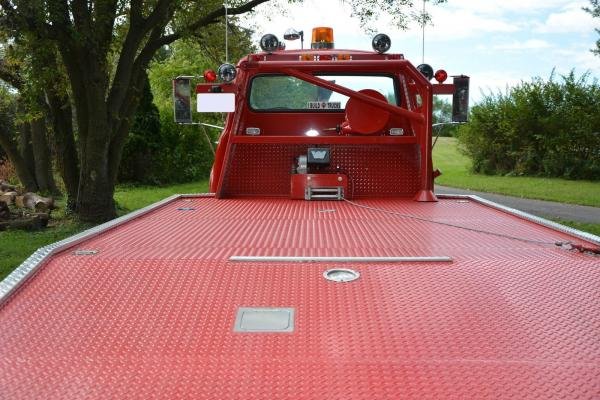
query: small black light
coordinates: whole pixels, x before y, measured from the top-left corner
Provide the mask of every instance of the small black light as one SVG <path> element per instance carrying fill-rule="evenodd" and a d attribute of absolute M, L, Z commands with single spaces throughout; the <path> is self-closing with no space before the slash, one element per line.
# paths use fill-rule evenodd
<path fill-rule="evenodd" d="M 372 46 L 374 50 L 381 54 L 386 52 L 390 49 L 391 45 L 391 40 L 389 36 L 385 34 L 380 33 L 375 36 L 372 41 Z"/>
<path fill-rule="evenodd" d="M 299 39 L 303 37 L 303 31 L 299 31 L 299 32 L 292 28 L 289 28 L 284 34 L 284 39 L 287 40 L 295 40 Z"/>
<path fill-rule="evenodd" d="M 235 66 L 231 64 L 226 63 L 221 65 L 218 69 L 218 74 L 220 79 L 225 82 L 230 82 L 234 80 L 236 76 L 236 70 Z"/>
<path fill-rule="evenodd" d="M 263 35 L 260 41 L 260 46 L 262 50 L 269 53 L 274 51 L 278 49 L 280 43 L 278 39 L 275 35 L 271 34 L 267 34 Z"/>
<path fill-rule="evenodd" d="M 433 78 L 434 74 L 433 68 L 428 64 L 421 64 L 416 68 L 429 80 L 430 80 Z"/>

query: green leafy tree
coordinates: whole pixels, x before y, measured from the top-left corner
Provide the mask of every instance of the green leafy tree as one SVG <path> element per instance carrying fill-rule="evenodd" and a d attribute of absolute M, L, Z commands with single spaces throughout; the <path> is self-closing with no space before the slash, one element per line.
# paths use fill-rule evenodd
<path fill-rule="evenodd" d="M 583 8 L 594 17 L 596 18 L 600 18 L 600 0 L 590 0 L 591 7 L 589 7 Z M 596 49 L 592 49 L 592 50 L 595 54 L 600 56 L 600 40 L 599 38 L 596 42 Z M 596 29 L 596 30 L 600 35 L 600 29 Z"/>
<path fill-rule="evenodd" d="M 159 54 L 150 65 L 149 74 L 154 100 L 160 115 L 160 139 L 161 147 L 150 172 L 151 180 L 161 183 L 168 182 L 183 182 L 207 177 L 212 166 L 215 142 L 218 138 L 219 130 L 213 128 L 195 125 L 193 126 L 176 124 L 173 119 L 172 86 L 171 80 L 178 75 L 198 76 L 208 69 L 214 69 L 225 60 L 223 45 L 224 35 L 223 26 L 217 26 L 209 32 L 203 33 L 203 40 L 187 39 L 177 41 Z M 236 60 L 254 50 L 253 45 L 250 41 L 251 33 L 238 27 L 237 21 L 232 19 L 229 28 L 229 59 Z M 220 113 L 194 114 L 194 121 L 223 126 L 224 120 Z M 194 109 L 194 99 L 192 95 L 192 109 Z"/>
<path fill-rule="evenodd" d="M 19 37 L 18 41 L 0 43 L 0 78 L 4 82 L 3 95 L 5 102 L 13 103 L 14 111 L 9 119 L 0 130 L 0 144 L 15 167 L 22 184 L 30 191 L 41 191 L 57 193 L 57 188 L 54 181 L 51 153 L 49 144 L 51 132 L 47 125 L 47 105 L 44 95 L 44 87 L 32 84 L 31 75 L 42 76 L 52 54 L 52 46 L 48 48 L 43 47 L 46 43 L 42 40 L 34 42 L 27 37 Z M 48 83 L 49 88 L 54 84 Z"/>
<path fill-rule="evenodd" d="M 452 118 L 452 104 L 441 96 L 434 96 L 433 101 L 433 119 L 434 129 L 433 134 L 445 137 L 454 136 L 459 126 L 451 124 Z"/>
<path fill-rule="evenodd" d="M 590 81 L 587 74 L 577 78 L 573 72 L 557 81 L 553 76 L 547 81 L 537 78 L 529 82 L 523 82 L 504 93 L 486 96 L 479 104 L 472 108 L 470 122 L 459 129 L 459 139 L 467 154 L 472 158 L 474 171 L 490 174 L 536 175 L 596 180 L 600 179 L 600 114 L 597 110 L 600 99 L 600 86 L 596 80 Z"/>
<path fill-rule="evenodd" d="M 416 21 L 422 24 L 427 24 L 430 20 L 430 15 L 426 12 L 414 9 L 415 3 L 413 0 L 381 0 L 377 1 L 371 0 L 350 0 L 346 1 L 352 6 L 353 11 L 352 15 L 359 18 L 361 27 L 368 31 L 373 31 L 371 24 L 382 16 L 387 15 L 392 17 L 392 24 L 402 29 L 406 29 L 411 21 Z M 429 3 L 436 4 L 446 3 L 446 0 L 424 0 Z"/>
<path fill-rule="evenodd" d="M 153 102 L 153 98 L 148 78 L 146 78 L 139 106 L 136 112 L 132 126 L 123 151 L 123 156 L 120 165 L 118 178 L 120 182 L 152 183 L 156 183 L 155 169 L 161 150 L 164 146 L 162 142 L 159 110 Z"/>
<path fill-rule="evenodd" d="M 144 85 L 145 71 L 157 51 L 179 39 L 196 34 L 209 25 L 221 23 L 226 10 L 220 1 L 197 2 L 164 0 L 149 1 L 137 0 L 125 1 L 107 0 L 85 1 L 71 0 L 0 0 L 0 21 L 5 31 L 16 37 L 25 33 L 50 40 L 57 48 L 64 66 L 76 111 L 78 155 L 80 177 L 74 209 L 83 220 L 98 222 L 113 218 L 116 214 L 113 195 L 122 153 Z M 248 2 L 232 1 L 229 13 L 234 15 L 246 13 L 267 0 L 253 0 Z"/>

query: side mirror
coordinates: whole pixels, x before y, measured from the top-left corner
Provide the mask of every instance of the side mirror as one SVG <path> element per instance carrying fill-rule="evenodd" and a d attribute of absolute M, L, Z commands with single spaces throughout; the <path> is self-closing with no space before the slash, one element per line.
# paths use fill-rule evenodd
<path fill-rule="evenodd" d="M 172 81 L 173 85 L 174 118 L 176 123 L 192 123 L 191 104 L 191 83 L 189 78 L 177 78 Z"/>
<path fill-rule="evenodd" d="M 468 122 L 469 100 L 469 77 L 463 75 L 454 77 L 453 81 L 454 89 L 453 99 L 452 122 Z"/>

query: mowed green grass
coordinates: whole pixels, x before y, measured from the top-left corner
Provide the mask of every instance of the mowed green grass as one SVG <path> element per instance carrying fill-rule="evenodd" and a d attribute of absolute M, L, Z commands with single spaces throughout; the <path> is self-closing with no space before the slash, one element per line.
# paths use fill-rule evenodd
<path fill-rule="evenodd" d="M 35 251 L 39 248 L 63 239 L 91 227 L 93 225 L 82 223 L 64 214 L 64 202 L 58 201 L 60 209 L 53 212 L 49 227 L 45 230 L 33 232 L 17 230 L 0 232 L 0 281 Z M 183 193 L 200 193 L 208 191 L 208 181 L 195 182 L 161 187 L 139 186 L 118 186 L 115 193 L 115 200 L 117 201 L 119 214 L 124 214 L 161 200 L 174 194 Z"/>
<path fill-rule="evenodd" d="M 579 230 L 582 231 L 591 233 L 595 235 L 600 236 L 600 224 L 585 223 L 576 221 L 570 221 L 562 220 L 558 218 L 553 218 L 552 220 L 561 224 L 566 225 Z"/>
<path fill-rule="evenodd" d="M 203 181 L 167 186 L 120 186 L 116 188 L 114 198 L 118 205 L 120 214 L 138 209 L 158 201 L 175 194 L 185 194 L 204 193 L 208 191 L 208 181 Z"/>
<path fill-rule="evenodd" d="M 473 174 L 470 170 L 471 163 L 469 159 L 458 151 L 456 138 L 440 137 L 433 151 L 434 168 L 438 168 L 443 174 L 436 179 L 437 184 L 454 187 L 521 197 L 600 207 L 600 182 L 584 181 L 576 181 L 554 178 L 523 177 L 513 176 L 492 176 Z"/>

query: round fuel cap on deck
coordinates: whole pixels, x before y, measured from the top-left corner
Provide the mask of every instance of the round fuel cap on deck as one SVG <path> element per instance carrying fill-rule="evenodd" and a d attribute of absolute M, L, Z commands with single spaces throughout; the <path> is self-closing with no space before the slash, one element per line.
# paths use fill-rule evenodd
<path fill-rule="evenodd" d="M 360 277 L 360 273 L 351 269 L 346 269 L 337 268 L 333 269 L 326 270 L 323 274 L 324 278 L 331 281 L 336 282 L 350 282 L 355 280 Z"/>

